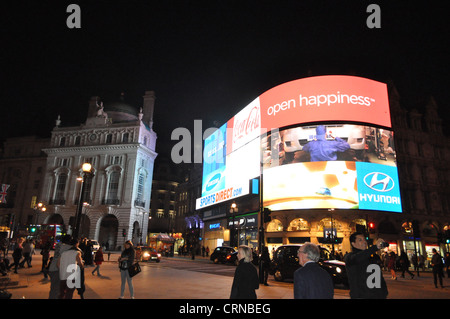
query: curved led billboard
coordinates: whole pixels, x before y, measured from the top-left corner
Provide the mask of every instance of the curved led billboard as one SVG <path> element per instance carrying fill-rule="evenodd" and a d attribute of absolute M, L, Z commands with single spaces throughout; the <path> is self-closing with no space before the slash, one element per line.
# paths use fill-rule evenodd
<path fill-rule="evenodd" d="M 348 124 L 329 124 L 325 125 L 303 126 L 272 132 L 262 139 L 262 162 L 264 175 L 263 184 L 264 206 L 274 210 L 324 208 L 363 209 L 401 212 L 400 192 L 397 173 L 395 148 L 392 131 L 371 126 Z"/>
<path fill-rule="evenodd" d="M 331 75 L 300 79 L 279 85 L 261 94 L 208 138 L 204 142 L 202 198 L 197 199 L 197 210 L 205 207 L 248 194 L 249 190 L 249 180 L 263 174 L 263 205 L 274 210 L 324 208 L 364 209 L 401 212 L 400 194 L 395 157 L 395 148 L 391 126 L 387 89 L 386 84 L 360 77 Z"/>

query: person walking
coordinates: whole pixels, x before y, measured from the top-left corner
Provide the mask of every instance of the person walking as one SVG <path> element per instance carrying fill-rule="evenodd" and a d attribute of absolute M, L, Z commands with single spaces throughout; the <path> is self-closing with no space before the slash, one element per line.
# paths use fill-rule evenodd
<path fill-rule="evenodd" d="M 32 241 L 27 239 L 23 245 L 23 250 L 22 255 L 23 253 L 23 259 L 20 263 L 20 267 L 23 269 L 26 262 L 28 268 L 29 268 L 33 267 L 31 266 L 32 254 L 34 254 L 34 246 Z"/>
<path fill-rule="evenodd" d="M 95 254 L 94 261 L 94 262 L 96 266 L 92 272 L 92 274 L 93 276 L 96 270 L 97 272 L 97 276 L 101 276 L 100 271 L 100 267 L 102 263 L 104 260 L 103 256 L 103 252 L 102 247 L 100 247 Z"/>
<path fill-rule="evenodd" d="M 49 299 L 59 299 L 60 293 L 60 279 L 59 275 L 58 262 L 60 257 L 62 253 L 70 249 L 71 247 L 70 242 L 71 238 L 69 235 L 65 235 L 57 245 L 56 245 L 54 253 L 53 258 L 50 263 L 48 269 L 48 274 L 50 278 L 50 286 Z"/>
<path fill-rule="evenodd" d="M 391 274 L 391 279 L 397 280 L 395 268 L 396 268 L 396 255 L 395 253 L 391 251 L 389 254 L 388 265 L 388 269 L 390 270 Z"/>
<path fill-rule="evenodd" d="M 433 255 L 431 261 L 432 270 L 434 279 L 434 284 L 436 288 L 438 288 L 437 283 L 438 278 L 441 288 L 444 288 L 443 283 L 442 272 L 443 274 L 443 264 L 441 255 L 439 254 L 435 248 L 433 248 L 432 251 Z"/>
<path fill-rule="evenodd" d="M 46 267 L 47 269 L 47 264 L 49 260 L 50 256 L 50 247 L 51 243 L 49 242 L 47 242 L 43 247 L 41 251 L 42 259 L 42 263 L 41 272 L 43 272 L 44 274 Z"/>
<path fill-rule="evenodd" d="M 446 252 L 445 263 L 446 270 L 447 274 L 447 278 L 450 278 L 450 253 L 448 252 Z"/>
<path fill-rule="evenodd" d="M 129 240 L 124 243 L 124 249 L 121 254 L 118 260 L 119 262 L 119 267 L 121 275 L 121 291 L 119 299 L 124 299 L 125 285 L 127 281 L 131 299 L 134 299 L 134 289 L 132 279 L 129 274 L 128 269 L 134 262 L 135 258 L 135 251 L 132 242 Z"/>
<path fill-rule="evenodd" d="M 16 274 L 18 273 L 17 270 L 20 264 L 20 259 L 22 258 L 23 252 L 23 248 L 22 244 L 23 240 L 20 238 L 18 238 L 14 250 L 12 254 L 13 259 L 13 263 L 9 265 L 9 269 L 11 269 L 13 265 L 14 267 L 14 273 Z"/>
<path fill-rule="evenodd" d="M 334 285 L 331 276 L 317 264 L 320 258 L 320 249 L 314 244 L 310 243 L 306 243 L 299 248 L 298 253 L 299 263 L 302 267 L 298 269 L 294 272 L 294 299 L 333 299 L 334 293 Z"/>
<path fill-rule="evenodd" d="M 81 250 L 78 248 L 79 240 L 73 237 L 70 242 L 71 248 L 62 253 L 57 263 L 59 269 L 60 287 L 60 292 L 59 299 L 72 299 L 75 289 L 81 287 L 81 272 L 84 267 L 83 263 Z M 69 281 L 70 280 L 75 279 L 75 282 Z"/>
<path fill-rule="evenodd" d="M 269 274 L 271 260 L 270 257 L 268 247 L 264 246 L 261 257 L 262 268 L 264 273 L 264 284 L 265 286 L 269 286 L 267 282 Z"/>
<path fill-rule="evenodd" d="M 385 247 L 385 243 L 382 239 L 378 239 L 376 244 L 368 248 L 367 242 L 363 233 L 355 232 L 350 237 L 350 241 L 352 248 L 352 252 L 345 257 L 346 268 L 350 290 L 350 297 L 353 299 L 385 299 L 388 294 L 387 286 L 382 274 L 381 269 L 373 260 L 370 256 L 378 250 Z M 369 287 L 368 282 L 376 278 L 377 286 Z"/>
<path fill-rule="evenodd" d="M 238 253 L 237 257 L 240 262 L 236 268 L 233 281 L 231 290 L 230 299 L 256 299 L 257 297 L 255 290 L 259 288 L 259 280 L 256 268 L 251 262 L 253 258 L 251 249 L 247 246 L 241 245 L 238 249 Z"/>
<path fill-rule="evenodd" d="M 412 280 L 414 278 L 414 274 L 410 271 L 409 270 L 410 263 L 407 255 L 404 250 L 401 250 L 401 253 L 399 259 L 400 266 L 402 273 L 401 277 L 404 278 L 405 278 L 405 272 L 407 272 L 410 276 Z"/>

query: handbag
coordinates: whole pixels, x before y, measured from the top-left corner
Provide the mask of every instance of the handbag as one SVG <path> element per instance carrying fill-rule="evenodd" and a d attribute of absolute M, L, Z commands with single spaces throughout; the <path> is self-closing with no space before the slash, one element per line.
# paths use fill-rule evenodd
<path fill-rule="evenodd" d="M 129 275 L 131 277 L 133 277 L 141 272 L 141 268 L 139 264 L 139 263 L 135 262 L 137 263 L 132 264 L 128 269 Z"/>

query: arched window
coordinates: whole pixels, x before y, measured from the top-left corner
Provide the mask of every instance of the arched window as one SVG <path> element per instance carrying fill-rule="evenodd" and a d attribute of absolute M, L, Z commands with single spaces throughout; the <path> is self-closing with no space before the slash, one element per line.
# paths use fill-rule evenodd
<path fill-rule="evenodd" d="M 292 220 L 288 228 L 288 231 L 296 231 L 309 230 L 309 226 L 307 221 L 301 218 L 297 218 L 297 219 Z"/>
<path fill-rule="evenodd" d="M 266 232 L 276 232 L 283 231 L 283 227 L 282 222 L 277 219 L 272 219 L 272 220 L 267 226 Z"/>

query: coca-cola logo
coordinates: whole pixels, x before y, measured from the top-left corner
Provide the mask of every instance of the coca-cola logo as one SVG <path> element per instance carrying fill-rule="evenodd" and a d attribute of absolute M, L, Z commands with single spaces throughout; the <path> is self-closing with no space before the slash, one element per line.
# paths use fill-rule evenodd
<path fill-rule="evenodd" d="M 259 106 L 253 106 L 250 110 L 247 117 L 240 122 L 238 117 L 235 117 L 234 130 L 233 129 L 234 142 L 235 142 L 248 135 L 260 127 L 260 110 Z"/>

